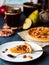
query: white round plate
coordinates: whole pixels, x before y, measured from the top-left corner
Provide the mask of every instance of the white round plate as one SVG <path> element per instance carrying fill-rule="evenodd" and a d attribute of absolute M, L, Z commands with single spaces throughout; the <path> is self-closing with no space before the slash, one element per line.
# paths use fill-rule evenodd
<path fill-rule="evenodd" d="M 13 47 L 17 46 L 15 45 L 20 45 L 26 42 L 27 43 L 31 45 L 34 50 L 42 50 L 42 48 L 40 46 L 33 42 L 21 41 L 11 41 L 13 42 L 9 42 L 1 45 L 0 48 L 0 58 L 7 61 L 14 62 L 23 62 L 30 61 L 34 60 L 38 58 L 42 55 L 43 51 L 41 52 L 35 52 L 31 54 L 30 53 L 28 54 L 29 53 L 25 54 L 26 56 L 30 55 L 34 58 L 30 59 L 28 57 L 26 58 L 21 57 L 24 55 L 22 54 L 18 56 L 16 55 L 18 54 L 14 54 L 10 52 L 10 48 Z M 11 58 L 6 55 L 8 54 L 12 54 L 18 57 L 15 58 Z M 5 53 L 1 52 L 3 51 L 7 48 L 8 49 Z"/>

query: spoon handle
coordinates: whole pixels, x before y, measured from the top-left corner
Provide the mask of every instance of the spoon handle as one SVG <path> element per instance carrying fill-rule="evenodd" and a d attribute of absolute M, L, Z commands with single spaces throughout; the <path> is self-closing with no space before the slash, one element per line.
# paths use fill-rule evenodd
<path fill-rule="evenodd" d="M 42 52 L 44 50 L 34 50 L 36 51 L 32 51 L 35 52 Z"/>
<path fill-rule="evenodd" d="M 36 50 L 32 52 L 43 52 L 41 51 L 45 52 L 49 52 L 49 50 Z"/>

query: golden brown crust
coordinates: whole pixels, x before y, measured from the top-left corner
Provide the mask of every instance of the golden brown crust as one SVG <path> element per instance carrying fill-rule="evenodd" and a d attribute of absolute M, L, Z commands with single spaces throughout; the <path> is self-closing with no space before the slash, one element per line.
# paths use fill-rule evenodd
<path fill-rule="evenodd" d="M 47 27 L 34 27 L 36 28 L 32 28 L 27 31 L 27 34 L 30 39 L 35 41 L 48 42 L 49 40 L 49 28 Z M 40 30 L 39 31 L 39 29 L 40 29 Z"/>
<path fill-rule="evenodd" d="M 10 29 L 1 29 L 0 32 L 0 36 L 9 36 L 13 34 L 14 32 Z"/>
<path fill-rule="evenodd" d="M 31 53 L 32 52 L 32 48 L 30 44 L 26 43 L 22 44 L 24 45 L 15 46 L 17 47 L 10 48 L 10 51 L 13 53 Z"/>

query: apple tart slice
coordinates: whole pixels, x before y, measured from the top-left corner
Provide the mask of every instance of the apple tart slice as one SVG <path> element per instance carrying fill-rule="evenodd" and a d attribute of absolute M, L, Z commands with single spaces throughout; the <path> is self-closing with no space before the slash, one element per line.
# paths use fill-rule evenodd
<path fill-rule="evenodd" d="M 13 53 L 31 53 L 33 51 L 31 45 L 27 43 L 22 44 L 24 45 L 19 45 L 12 48 L 10 48 L 10 51 Z"/>

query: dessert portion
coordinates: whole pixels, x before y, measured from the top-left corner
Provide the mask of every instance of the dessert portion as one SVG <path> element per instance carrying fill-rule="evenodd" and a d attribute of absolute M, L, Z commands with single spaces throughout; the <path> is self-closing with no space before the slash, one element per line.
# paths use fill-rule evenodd
<path fill-rule="evenodd" d="M 3 37 L 10 36 L 14 33 L 11 29 L 3 29 L 1 30 L 0 31 L 0 36 L 5 36 Z"/>
<path fill-rule="evenodd" d="M 45 42 L 43 41 L 49 41 L 49 28 L 47 27 L 34 27 L 36 28 L 32 28 L 27 31 L 27 33 L 28 37 L 32 40 L 39 41 Z"/>
<path fill-rule="evenodd" d="M 31 45 L 27 43 L 22 44 L 24 45 L 19 45 L 12 48 L 10 48 L 10 51 L 13 53 L 31 53 L 33 51 Z"/>

